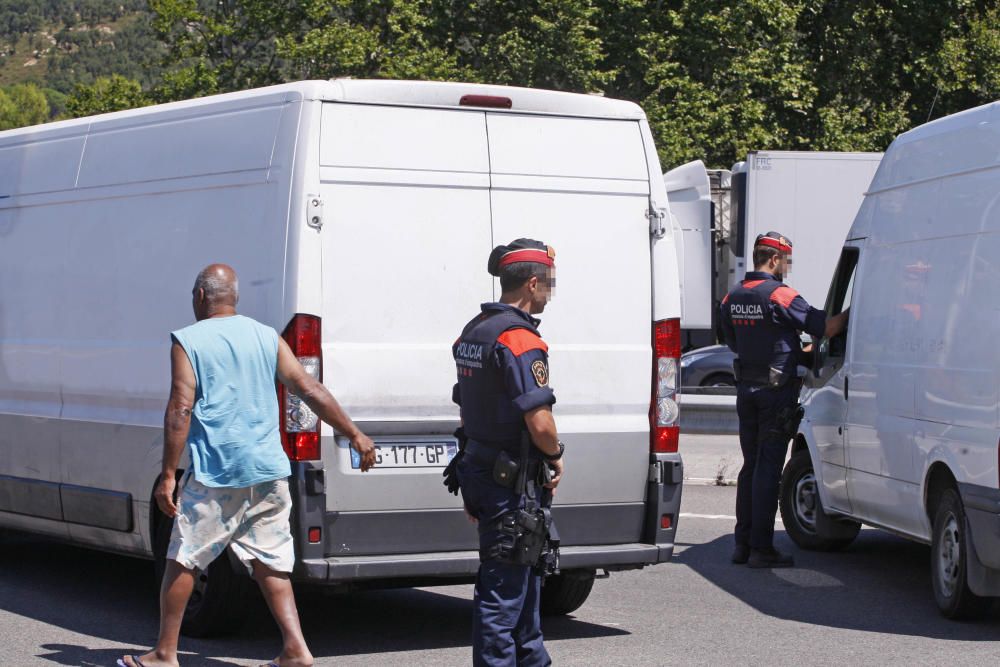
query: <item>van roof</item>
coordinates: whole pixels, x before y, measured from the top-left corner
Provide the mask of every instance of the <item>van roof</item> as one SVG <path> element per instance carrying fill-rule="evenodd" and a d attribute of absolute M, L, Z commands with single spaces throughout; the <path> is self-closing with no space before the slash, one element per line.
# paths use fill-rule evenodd
<path fill-rule="evenodd" d="M 908 185 L 976 170 L 1000 166 L 1000 102 L 995 102 L 941 118 L 917 127 L 898 136 L 889 147 L 873 180 L 869 194 Z"/>
<path fill-rule="evenodd" d="M 335 79 L 302 81 L 146 107 L 0 132 L 0 145 L 22 142 L 26 135 L 35 135 L 44 128 L 46 132 L 66 131 L 73 135 L 96 123 L 124 121 L 123 126 L 151 114 L 173 111 L 182 112 L 218 105 L 230 108 L 245 105 L 250 101 L 272 102 L 283 97 L 288 101 L 298 99 L 377 104 L 446 107 L 457 107 L 463 95 L 483 95 L 507 97 L 513 102 L 510 112 L 527 112 L 559 115 L 639 120 L 646 116 L 636 103 L 601 96 L 506 86 L 451 82 Z"/>
<path fill-rule="evenodd" d="M 450 82 L 336 79 L 325 83 L 324 99 L 347 102 L 441 106 L 458 106 L 462 95 L 490 95 L 510 98 L 512 102 L 511 112 L 535 112 L 577 116 L 592 116 L 634 119 L 644 118 L 645 114 L 637 104 L 621 100 L 605 98 L 601 96 L 508 86 Z"/>

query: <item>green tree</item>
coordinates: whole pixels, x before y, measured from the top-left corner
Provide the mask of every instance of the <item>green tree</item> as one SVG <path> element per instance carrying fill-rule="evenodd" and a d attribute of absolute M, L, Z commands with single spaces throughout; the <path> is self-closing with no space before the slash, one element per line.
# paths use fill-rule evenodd
<path fill-rule="evenodd" d="M 541 87 L 582 92 L 599 92 L 612 75 L 598 66 L 604 57 L 594 19 L 598 11 L 590 0 L 536 0 L 514 3 L 489 1 L 459 2 L 452 0 L 338 0 L 225 0 L 217 3 L 198 0 L 151 0 L 155 29 L 167 48 L 166 71 L 157 96 L 165 100 L 235 90 L 293 79 L 346 76 L 376 78 L 467 80 Z"/>
<path fill-rule="evenodd" d="M 811 148 L 822 150 L 884 150 L 897 134 L 928 120 L 987 102 L 997 95 L 998 18 L 997 0 L 861 0 L 854 2 L 828 0 L 807 5 L 800 23 L 804 49 L 813 69 L 812 76 L 818 91 L 811 119 Z"/>
<path fill-rule="evenodd" d="M 288 33 L 278 38 L 278 53 L 291 63 L 292 71 L 302 78 L 326 78 L 349 76 L 369 78 L 432 79 L 444 80 L 476 77 L 472 70 L 459 66 L 457 54 L 447 48 L 447 39 L 428 15 L 430 3 L 425 0 L 376 0 L 372 2 L 357 0 L 310 0 L 304 3 L 308 28 L 303 35 Z"/>
<path fill-rule="evenodd" d="M 0 90 L 0 130 L 16 128 L 44 123 L 50 118 L 50 108 L 45 95 L 35 84 L 19 84 Z"/>
<path fill-rule="evenodd" d="M 807 62 L 798 46 L 801 36 L 796 26 L 804 3 L 796 0 L 749 0 L 724 6 L 709 0 L 684 0 L 662 14 L 662 23 L 638 38 L 639 50 L 646 62 L 644 81 L 649 90 L 642 102 L 650 121 L 664 168 L 699 158 L 711 164 L 728 165 L 751 149 L 803 148 L 808 145 L 807 116 L 816 92 Z"/>
<path fill-rule="evenodd" d="M 66 100 L 66 112 L 71 117 L 79 117 L 128 109 L 144 106 L 149 104 L 153 101 L 143 93 L 141 85 L 137 82 L 118 75 L 98 78 L 92 85 L 78 85 L 71 96 Z"/>
<path fill-rule="evenodd" d="M 937 89 L 945 98 L 938 113 L 946 113 L 997 99 L 1000 95 L 1000 7 L 990 2 L 991 6 L 976 8 L 966 14 L 964 25 L 947 37 L 939 51 L 935 69 Z"/>
<path fill-rule="evenodd" d="M 153 28 L 167 50 L 162 63 L 166 70 L 163 89 L 157 94 L 160 99 L 170 99 L 237 90 L 278 83 L 288 78 L 288 64 L 277 55 L 277 38 L 288 35 L 301 35 L 307 2 L 292 0 L 150 0 L 149 7 L 153 15 Z"/>
<path fill-rule="evenodd" d="M 592 0 L 536 0 L 515 2 L 437 0 L 431 7 L 437 42 L 457 52 L 459 65 L 474 72 L 477 80 L 492 83 L 537 87 L 574 92 L 602 92 L 613 77 L 612 67 L 604 65 L 604 52 L 597 21 L 599 10 Z"/>

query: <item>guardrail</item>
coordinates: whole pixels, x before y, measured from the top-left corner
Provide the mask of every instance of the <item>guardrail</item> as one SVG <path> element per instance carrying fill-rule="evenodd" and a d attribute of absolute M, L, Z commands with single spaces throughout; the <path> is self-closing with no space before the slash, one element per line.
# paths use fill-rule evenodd
<path fill-rule="evenodd" d="M 702 389 L 696 394 L 687 389 L 682 389 L 680 399 L 680 425 L 681 433 L 706 434 L 738 434 L 738 420 L 736 410 L 735 388 L 691 388 L 691 390 Z M 728 390 L 727 394 L 718 390 Z"/>

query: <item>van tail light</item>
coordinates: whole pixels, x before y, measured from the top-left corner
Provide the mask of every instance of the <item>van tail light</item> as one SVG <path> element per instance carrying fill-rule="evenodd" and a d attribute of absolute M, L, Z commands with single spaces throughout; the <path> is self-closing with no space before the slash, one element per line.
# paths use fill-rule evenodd
<path fill-rule="evenodd" d="M 678 451 L 679 431 L 679 403 L 680 319 L 668 319 L 654 322 L 652 331 L 654 355 L 652 373 L 652 396 L 649 415 L 650 421 L 650 452 L 655 453 L 672 453 Z"/>
<path fill-rule="evenodd" d="M 290 460 L 295 461 L 316 460 L 320 459 L 320 421 L 318 417 L 301 398 L 290 392 L 279 382 L 278 391 L 279 405 L 281 409 L 280 420 L 281 436 L 283 447 Z M 307 373 L 322 382 L 321 318 L 310 315 L 296 314 L 285 329 L 282 336 L 305 369 Z"/>

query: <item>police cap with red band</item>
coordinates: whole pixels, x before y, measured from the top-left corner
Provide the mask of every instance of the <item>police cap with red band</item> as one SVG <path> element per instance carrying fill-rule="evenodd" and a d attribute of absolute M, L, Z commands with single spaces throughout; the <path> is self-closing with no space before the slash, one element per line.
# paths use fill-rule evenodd
<path fill-rule="evenodd" d="M 763 246 L 773 248 L 785 254 L 792 254 L 792 242 L 784 236 L 775 231 L 771 231 L 764 234 L 758 235 L 755 241 L 754 247 Z"/>
<path fill-rule="evenodd" d="M 499 276 L 501 269 L 509 265 L 520 262 L 529 262 L 542 264 L 549 267 L 554 266 L 555 252 L 553 248 L 533 239 L 519 238 L 507 245 L 501 245 L 494 248 L 488 262 L 488 272 L 494 276 Z"/>

